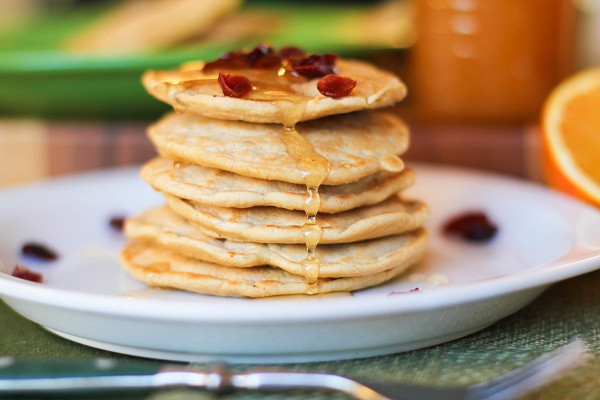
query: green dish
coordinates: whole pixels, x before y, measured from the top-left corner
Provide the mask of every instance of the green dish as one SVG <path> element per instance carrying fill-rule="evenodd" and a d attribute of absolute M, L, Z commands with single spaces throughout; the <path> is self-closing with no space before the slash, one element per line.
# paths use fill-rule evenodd
<path fill-rule="evenodd" d="M 285 27 L 276 33 L 259 40 L 213 44 L 209 46 L 192 45 L 151 53 L 114 56 L 96 56 L 71 54 L 59 49 L 59 43 L 78 29 L 101 15 L 107 8 L 100 8 L 54 12 L 23 24 L 9 32 L 0 34 L 0 115 L 34 116 L 47 118 L 124 119 L 139 119 L 154 118 L 167 111 L 168 107 L 147 94 L 140 83 L 140 77 L 145 70 L 175 67 L 185 61 L 196 59 L 211 60 L 228 51 L 243 47 L 252 47 L 260 41 L 267 41 L 275 46 L 292 45 L 301 46 L 312 52 L 333 52 L 345 56 L 360 56 L 367 52 L 387 47 L 354 43 L 346 38 L 344 31 L 350 22 L 366 10 L 365 6 L 307 6 L 287 5 L 278 7 L 273 5 L 247 6 L 243 10 L 259 13 L 278 12 L 285 16 L 286 22 Z"/>

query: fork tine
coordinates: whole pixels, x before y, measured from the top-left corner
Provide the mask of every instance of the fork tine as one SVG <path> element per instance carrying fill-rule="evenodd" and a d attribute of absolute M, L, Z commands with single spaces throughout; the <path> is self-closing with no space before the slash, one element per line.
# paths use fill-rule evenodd
<path fill-rule="evenodd" d="M 554 379 L 579 365 L 585 357 L 587 348 L 583 340 L 576 339 L 571 342 L 558 348 L 551 352 L 535 359 L 491 381 L 472 386 L 472 391 L 467 398 L 472 398 L 490 400 L 502 399 L 503 400 L 510 399 L 520 396 L 544 386 L 549 383 Z"/>

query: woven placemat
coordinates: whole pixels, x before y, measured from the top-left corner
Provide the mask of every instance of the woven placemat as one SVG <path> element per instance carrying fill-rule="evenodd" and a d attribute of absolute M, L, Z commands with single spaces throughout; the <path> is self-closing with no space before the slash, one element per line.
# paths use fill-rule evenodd
<path fill-rule="evenodd" d="M 548 387 L 526 396 L 525 399 L 600 399 L 600 360 L 598 356 L 600 344 L 600 271 L 558 283 L 551 287 L 530 305 L 518 312 L 479 332 L 458 340 L 424 349 L 392 355 L 353 360 L 300 364 L 267 366 L 271 369 L 307 370 L 384 380 L 443 385 L 469 384 L 493 377 L 514 368 L 543 353 L 566 343 L 576 337 L 582 338 L 589 346 L 589 356 L 583 365 Z M 19 357 L 55 357 L 70 358 L 104 357 L 130 359 L 131 357 L 99 350 L 68 341 L 56 336 L 13 312 L 4 303 L 0 302 L 0 355 Z M 236 393 L 219 397 L 219 399 L 263 398 L 274 399 L 343 399 L 348 397 L 327 392 L 292 392 L 288 393 Z M 152 400 L 191 399 L 205 399 L 212 398 L 211 394 L 186 390 L 175 390 L 138 397 L 127 395 L 112 398 L 147 398 Z M 233 365 L 232 369 L 242 371 L 256 366 Z"/>

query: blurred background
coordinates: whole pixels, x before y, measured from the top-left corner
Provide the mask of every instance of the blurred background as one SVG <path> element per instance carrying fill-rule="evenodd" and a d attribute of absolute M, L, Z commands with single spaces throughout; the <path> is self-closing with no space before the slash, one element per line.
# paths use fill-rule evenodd
<path fill-rule="evenodd" d="M 298 45 L 313 53 L 335 53 L 344 57 L 365 59 L 396 73 L 408 84 L 409 96 L 393 110 L 408 121 L 412 130 L 412 145 L 406 159 L 463 166 L 541 180 L 537 132 L 541 107 L 548 93 L 565 77 L 588 66 L 600 65 L 600 0 L 422 0 L 342 1 L 160 0 L 98 1 L 50 0 L 0 0 L 0 187 L 74 172 L 142 163 L 155 153 L 145 135 L 145 127 L 169 109 L 145 93 L 139 79 L 145 69 L 174 67 L 187 60 L 215 58 L 225 52 L 267 41 L 274 46 Z"/>

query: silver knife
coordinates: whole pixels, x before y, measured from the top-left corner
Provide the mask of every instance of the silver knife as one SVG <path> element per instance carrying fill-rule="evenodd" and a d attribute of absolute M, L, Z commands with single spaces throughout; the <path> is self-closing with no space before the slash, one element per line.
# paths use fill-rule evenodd
<path fill-rule="evenodd" d="M 467 398 L 468 388 L 451 389 L 408 385 L 392 383 L 386 384 L 369 383 L 368 386 L 346 377 L 333 374 L 305 372 L 254 370 L 239 373 L 232 371 L 220 363 L 210 370 L 199 369 L 191 365 L 167 365 L 151 362 L 108 359 L 78 360 L 60 359 L 15 359 L 8 357 L 0 357 L 0 398 L 4 395 L 25 395 L 49 393 L 75 393 L 130 390 L 152 390 L 182 387 L 202 389 L 217 393 L 239 390 L 258 390 L 323 389 L 338 391 L 348 394 L 358 399 L 374 400 L 438 398 L 447 400 Z M 379 392 L 391 390 L 389 397 Z M 378 391 L 371 389 L 372 384 Z"/>
<path fill-rule="evenodd" d="M 476 399 L 499 400 L 513 399 L 547 384 L 566 372 L 578 366 L 585 358 L 587 347 L 582 339 L 576 339 L 509 372 L 491 380 L 468 386 L 448 387 L 414 385 L 395 382 L 378 382 L 358 381 L 343 376 L 325 373 L 255 370 L 235 372 L 218 363 L 212 370 L 203 370 L 190 365 L 162 365 L 157 362 L 108 359 L 78 360 L 60 359 L 16 359 L 8 357 L 0 357 L 0 396 L 7 394 L 32 394 L 110 390 L 153 390 L 166 388 L 183 387 L 203 389 L 217 393 L 236 390 L 328 389 L 345 393 L 362 400 L 404 400 L 431 399 L 443 400 Z"/>

